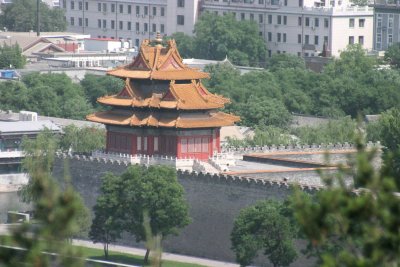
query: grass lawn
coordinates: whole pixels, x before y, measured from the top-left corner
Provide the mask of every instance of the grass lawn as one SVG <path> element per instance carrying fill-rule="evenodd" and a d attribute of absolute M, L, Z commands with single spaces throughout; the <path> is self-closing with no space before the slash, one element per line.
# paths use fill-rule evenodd
<path fill-rule="evenodd" d="M 144 265 L 143 260 L 143 256 L 139 256 L 125 253 L 121 253 L 112 251 L 109 251 L 109 256 L 108 260 L 114 262 L 128 264 L 143 266 L 151 266 L 149 265 Z M 90 248 L 77 246 L 82 254 L 83 257 L 92 259 L 101 260 L 105 260 L 103 250 L 99 249 Z M 177 262 L 169 261 L 163 261 L 162 267 L 206 267 L 201 265 L 186 263 Z"/>

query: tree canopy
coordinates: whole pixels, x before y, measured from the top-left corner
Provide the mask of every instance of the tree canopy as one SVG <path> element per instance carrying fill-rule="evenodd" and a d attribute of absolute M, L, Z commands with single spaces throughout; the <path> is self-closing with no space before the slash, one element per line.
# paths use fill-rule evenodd
<path fill-rule="evenodd" d="M 10 46 L 6 44 L 2 45 L 4 46 L 0 46 L 0 68 L 5 69 L 11 68 L 16 69 L 20 69 L 24 67 L 26 63 L 26 58 L 22 55 L 22 51 L 19 46 L 20 45 L 16 44 Z"/>
<path fill-rule="evenodd" d="M 110 242 L 119 236 L 121 230 L 127 231 L 133 235 L 137 242 L 146 240 L 146 231 L 144 225 L 146 219 L 149 225 L 152 238 L 157 236 L 162 239 L 169 235 L 178 233 L 178 229 L 182 228 L 190 222 L 188 215 L 188 206 L 184 198 L 184 192 L 182 186 L 177 182 L 176 171 L 170 167 L 164 166 L 151 166 L 147 168 L 142 166 L 131 166 L 120 176 L 109 174 L 103 179 L 102 192 L 95 209 L 95 216 L 91 233 L 92 240 L 105 243 Z M 108 217 L 103 216 L 106 210 L 114 210 L 106 216 Z M 145 259 L 147 260 L 150 248 L 148 248 Z M 111 180 L 113 184 L 111 187 L 107 187 Z"/>
<path fill-rule="evenodd" d="M 12 3 L 5 5 L 0 16 L 0 22 L 1 28 L 6 27 L 8 31 L 27 32 L 37 29 L 36 15 L 37 9 L 35 0 L 13 0 Z M 44 2 L 40 2 L 40 30 L 47 32 L 61 32 L 66 30 L 66 22 L 64 18 L 64 10 L 59 8 L 54 8 L 50 9 L 48 5 Z"/>
<path fill-rule="evenodd" d="M 237 65 L 256 66 L 264 66 L 266 57 L 266 45 L 263 39 L 259 34 L 258 25 L 252 21 L 237 21 L 232 14 L 221 16 L 208 12 L 204 12 L 200 17 L 194 28 L 195 37 L 191 37 L 178 32 L 171 36 L 176 39 L 179 50 L 183 57 L 208 59 L 213 60 L 222 60 L 227 56 L 232 63 Z"/>
<path fill-rule="evenodd" d="M 385 52 L 384 59 L 393 67 L 399 69 L 400 67 L 400 43 L 395 43 L 388 47 L 388 48 Z"/>
<path fill-rule="evenodd" d="M 283 266 L 288 266 L 298 257 L 293 243 L 293 239 L 296 234 L 296 230 L 290 219 L 291 214 L 283 203 L 270 200 L 265 200 L 242 210 L 239 215 L 235 220 L 233 229 L 231 235 L 232 248 L 235 252 L 237 261 L 242 266 L 249 266 L 260 250 L 263 250 L 265 255 L 269 258 L 274 267 Z"/>

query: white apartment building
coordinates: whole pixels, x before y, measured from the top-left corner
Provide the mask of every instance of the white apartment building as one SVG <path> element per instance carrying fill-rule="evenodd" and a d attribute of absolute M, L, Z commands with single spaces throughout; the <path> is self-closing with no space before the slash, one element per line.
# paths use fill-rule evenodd
<path fill-rule="evenodd" d="M 151 39 L 155 37 L 156 32 L 167 35 L 177 32 L 182 32 L 191 35 L 193 31 L 195 23 L 198 17 L 199 7 L 199 0 L 96 0 L 61 0 L 61 7 L 66 10 L 66 18 L 68 25 L 68 30 L 88 34 L 95 38 L 107 38 L 131 40 L 134 45 L 139 46 L 142 40 L 147 38 Z"/>
<path fill-rule="evenodd" d="M 175 32 L 182 32 L 191 35 L 200 12 L 214 12 L 219 15 L 231 13 L 239 20 L 252 20 L 259 24 L 260 33 L 267 43 L 269 57 L 274 53 L 289 53 L 300 56 L 315 56 L 322 52 L 324 43 L 333 56 L 337 56 L 350 44 L 361 43 L 365 49 L 369 50 L 373 49 L 373 7 L 364 7 L 350 6 L 348 0 L 331 0 L 328 4 L 327 0 L 129 0 L 62 0 L 61 5 L 66 11 L 66 19 L 68 23 L 68 31 L 81 32 L 96 38 L 110 38 L 131 40 L 137 47 L 144 38 L 154 38 L 156 32 L 169 35 Z"/>
<path fill-rule="evenodd" d="M 381 51 L 387 50 L 392 44 L 400 42 L 400 1 L 396 0 L 375 0 L 374 6 L 375 10 L 374 37 L 374 50 Z"/>
<path fill-rule="evenodd" d="M 301 56 L 315 56 L 322 52 L 325 43 L 333 56 L 337 56 L 350 44 L 361 43 L 366 50 L 371 50 L 373 46 L 373 8 L 352 6 L 345 0 L 333 0 L 326 4 L 324 0 L 319 1 L 309 0 L 204 0 L 203 9 L 222 15 L 224 14 L 231 13 L 235 16 L 237 20 L 251 20 L 256 21 L 259 25 L 260 33 L 266 41 L 269 56 L 274 53 L 289 53 Z"/>

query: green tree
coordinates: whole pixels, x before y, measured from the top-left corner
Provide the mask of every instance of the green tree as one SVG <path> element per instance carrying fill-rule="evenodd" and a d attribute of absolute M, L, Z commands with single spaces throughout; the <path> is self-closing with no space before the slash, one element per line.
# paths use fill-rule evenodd
<path fill-rule="evenodd" d="M 3 44 L 3 46 L 0 46 L 0 68 L 7 69 L 9 68 L 20 69 L 24 67 L 26 63 L 26 57 L 22 55 L 22 51 L 19 46 L 20 45 L 16 44 L 9 46 L 7 44 Z"/>
<path fill-rule="evenodd" d="M 292 225 L 291 221 L 288 217 L 288 211 L 284 204 L 271 200 L 267 200 L 258 203 L 254 206 L 243 209 L 235 220 L 233 229 L 231 235 L 232 248 L 236 255 L 236 260 L 242 266 L 249 266 L 260 250 L 263 250 L 265 255 L 269 258 L 274 267 L 283 266 L 288 266 L 296 259 L 297 255 L 293 242 L 293 240 L 296 235 L 296 228 Z"/>
<path fill-rule="evenodd" d="M 375 155 L 371 152 L 366 151 L 363 142 L 358 142 L 358 151 L 353 165 L 337 175 L 324 175 L 325 188 L 315 193 L 313 198 L 306 197 L 300 190 L 296 191 L 294 202 L 295 215 L 305 235 L 309 241 L 309 255 L 318 256 L 320 266 L 398 266 L 400 262 L 399 250 L 400 246 L 399 226 L 400 222 L 400 201 L 397 193 L 400 188 L 399 178 L 395 176 L 393 161 L 389 159 L 385 161 L 383 168 L 378 171 L 374 169 L 371 161 Z M 349 185 L 344 182 L 346 174 L 353 178 L 353 184 Z"/>
<path fill-rule="evenodd" d="M 60 147 L 63 151 L 67 151 L 71 150 L 72 152 L 85 153 L 91 152 L 95 150 L 103 149 L 105 146 L 105 137 L 106 135 L 105 130 L 94 126 L 90 127 L 82 127 L 80 128 L 74 125 L 68 125 L 63 128 L 63 134 L 60 140 Z"/>
<path fill-rule="evenodd" d="M 28 186 L 24 187 L 24 201 L 31 201 L 34 211 L 36 225 L 28 222 L 16 227 L 12 232 L 11 239 L 14 245 L 27 250 L 19 254 L 9 248 L 0 247 L 0 265 L 11 266 L 83 266 L 82 261 L 78 258 L 79 254 L 67 241 L 79 228 L 77 216 L 79 216 L 82 204 L 77 194 L 73 190 L 69 185 L 62 192 L 51 175 L 51 168 L 54 158 L 54 153 L 56 146 L 56 141 L 47 131 L 38 135 L 36 140 L 25 139 L 22 146 L 25 150 L 25 158 L 23 162 L 24 169 L 28 171 L 30 179 Z M 57 253 L 61 256 L 55 257 L 50 257 L 42 252 L 50 252 Z M 1 237 L 0 242 L 4 244 L 5 238 Z"/>
<path fill-rule="evenodd" d="M 275 71 L 279 69 L 286 69 L 284 70 L 291 69 L 297 69 L 295 68 L 305 69 L 305 62 L 303 58 L 293 55 L 288 54 L 284 53 L 286 54 L 275 54 L 273 55 L 268 63 L 268 66 L 267 66 L 270 71 Z"/>
<path fill-rule="evenodd" d="M 388 48 L 385 52 L 384 58 L 385 60 L 386 61 L 395 68 L 400 68 L 400 43 L 395 43 L 388 47 Z"/>
<path fill-rule="evenodd" d="M 179 53 L 182 58 L 192 58 L 195 56 L 194 51 L 194 37 L 187 35 L 182 32 L 177 32 L 172 34 L 172 35 L 167 37 L 167 39 L 174 39 L 177 45 Z"/>
<path fill-rule="evenodd" d="M 36 29 L 36 0 L 14 0 L 10 5 L 5 5 L 0 16 L 0 25 L 6 28 L 11 31 L 24 32 L 28 32 Z M 42 2 L 40 4 L 40 27 L 41 31 L 49 32 L 50 31 L 65 31 L 67 25 L 64 19 L 64 10 L 59 8 L 50 9 L 46 3 Z"/>
<path fill-rule="evenodd" d="M 97 98 L 107 95 L 112 95 L 117 93 L 123 89 L 125 83 L 121 79 L 110 76 L 102 76 L 90 74 L 86 74 L 84 78 L 80 83 L 85 93 L 86 97 L 91 104 L 98 109 L 100 106 L 97 102 Z"/>
<path fill-rule="evenodd" d="M 378 121 L 379 131 L 380 140 L 385 147 L 390 151 L 394 152 L 400 148 L 400 108 L 393 108 L 381 114 L 381 116 Z"/>
<path fill-rule="evenodd" d="M 106 260 L 108 258 L 109 252 L 108 248 L 110 243 L 115 242 L 121 236 L 122 228 L 122 221 L 120 218 L 118 207 L 121 205 L 120 201 L 119 192 L 124 191 L 121 187 L 121 182 L 119 177 L 109 173 L 102 178 L 102 183 L 100 189 L 100 194 L 93 209 L 94 216 L 89 234 L 90 239 L 95 243 L 102 243 Z"/>
<path fill-rule="evenodd" d="M 265 64 L 266 52 L 266 46 L 264 40 L 259 34 L 258 26 L 255 22 L 245 21 L 238 21 L 231 15 L 219 16 L 213 13 L 205 12 L 201 16 L 195 26 L 195 53 L 196 57 L 207 59 L 222 60 L 227 56 L 234 64 L 240 65 L 261 66 Z"/>
<path fill-rule="evenodd" d="M 187 225 L 190 221 L 188 214 L 188 206 L 184 198 L 184 192 L 182 186 L 178 183 L 175 170 L 166 166 L 151 166 L 147 168 L 142 166 L 131 166 L 120 176 L 109 175 L 103 179 L 103 184 L 102 188 L 108 185 L 107 179 L 110 178 L 114 185 L 104 193 L 100 199 L 112 200 L 108 207 L 113 209 L 118 215 L 121 221 L 121 225 L 122 229 L 134 235 L 137 242 L 146 240 L 146 233 L 144 225 L 144 218 L 149 219 L 150 230 L 154 240 L 158 235 L 161 240 L 168 235 L 178 233 L 178 229 Z M 116 229 L 114 224 L 115 218 L 106 217 L 100 218 L 99 216 L 95 226 L 100 230 L 95 232 L 92 227 L 92 238 L 96 238 L 100 242 L 106 243 L 113 240 L 111 235 L 107 236 L 107 231 Z M 145 261 L 147 262 L 151 247 L 147 247 Z M 98 209 L 108 208 L 99 202 Z M 117 228 L 114 237 L 117 237 L 119 232 Z M 99 238 L 93 235 L 99 233 Z M 104 212 L 98 210 L 99 214 Z M 116 213 L 111 213 L 111 216 Z"/>

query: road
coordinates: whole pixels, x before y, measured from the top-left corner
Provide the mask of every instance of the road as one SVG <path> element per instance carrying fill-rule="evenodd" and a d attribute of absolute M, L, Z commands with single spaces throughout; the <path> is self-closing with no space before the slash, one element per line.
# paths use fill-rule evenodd
<path fill-rule="evenodd" d="M 190 263 L 202 265 L 212 267 L 239 267 L 239 265 L 237 264 L 225 262 L 211 260 L 209 259 L 193 257 L 163 252 L 162 259 L 172 261 Z M 143 249 L 134 248 L 130 247 L 115 245 L 110 245 L 109 248 L 110 251 L 120 252 L 143 256 L 144 257 L 146 251 Z M 73 245 L 88 247 L 92 248 L 103 249 L 103 244 L 94 244 L 90 241 L 82 240 L 73 240 Z"/>

